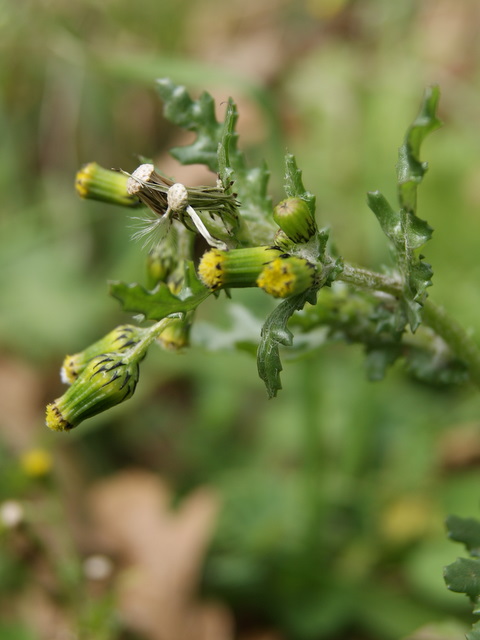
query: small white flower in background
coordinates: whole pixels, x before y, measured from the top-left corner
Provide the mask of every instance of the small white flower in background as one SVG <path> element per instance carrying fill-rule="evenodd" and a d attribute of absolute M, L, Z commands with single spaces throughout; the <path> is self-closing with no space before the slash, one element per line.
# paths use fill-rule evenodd
<path fill-rule="evenodd" d="M 8 500 L 0 504 L 0 523 L 6 528 L 14 529 L 24 521 L 24 509 L 20 502 L 13 500 Z"/>
<path fill-rule="evenodd" d="M 111 559 L 104 555 L 100 554 L 95 554 L 85 558 L 83 565 L 83 571 L 86 578 L 90 580 L 99 581 L 107 579 L 111 576 L 114 567 Z"/>

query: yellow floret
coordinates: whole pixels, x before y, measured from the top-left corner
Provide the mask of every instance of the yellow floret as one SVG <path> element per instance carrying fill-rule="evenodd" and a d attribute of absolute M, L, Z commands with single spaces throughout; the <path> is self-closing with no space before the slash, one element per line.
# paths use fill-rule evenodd
<path fill-rule="evenodd" d="M 51 429 L 55 431 L 66 431 L 71 429 L 72 425 L 69 424 L 67 420 L 65 420 L 57 406 L 56 400 L 46 406 L 46 425 Z"/>
<path fill-rule="evenodd" d="M 79 369 L 82 363 L 80 361 L 79 354 L 72 355 L 67 355 L 64 360 L 61 369 L 61 381 L 67 384 L 72 384 L 76 379 L 78 377 Z"/>
<path fill-rule="evenodd" d="M 217 249 L 213 249 L 206 252 L 203 256 L 199 264 L 198 271 L 200 277 L 203 283 L 210 289 L 215 290 L 221 287 L 224 281 L 223 264 L 225 260 L 225 252 Z"/>
<path fill-rule="evenodd" d="M 92 162 L 85 165 L 78 171 L 76 175 L 75 186 L 77 193 L 80 197 L 84 198 L 88 197 L 88 183 L 91 179 L 95 170 L 98 165 Z"/>
<path fill-rule="evenodd" d="M 257 280 L 257 285 L 270 295 L 280 298 L 285 298 L 303 292 L 314 284 L 315 272 L 313 265 L 304 259 L 293 256 L 278 257 L 264 267 Z"/>
<path fill-rule="evenodd" d="M 297 281 L 290 264 L 278 257 L 264 268 L 257 281 L 258 286 L 267 293 L 273 296 L 282 298 L 287 297 L 293 293 Z"/>

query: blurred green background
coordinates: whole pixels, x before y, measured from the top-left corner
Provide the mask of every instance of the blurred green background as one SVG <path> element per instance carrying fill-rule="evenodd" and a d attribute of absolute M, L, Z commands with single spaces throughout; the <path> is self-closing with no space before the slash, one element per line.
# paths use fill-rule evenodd
<path fill-rule="evenodd" d="M 130 402 L 91 420 L 69 436 L 48 433 L 43 420 L 44 404 L 64 392 L 57 373 L 65 354 L 79 351 L 119 323 L 131 320 L 107 294 L 107 279 L 144 282 L 144 252 L 131 239 L 131 222 L 124 210 L 78 199 L 73 188 L 75 172 L 85 161 L 133 171 L 141 156 L 153 158 L 166 173 L 193 185 L 206 182 L 204 168 L 176 166 L 167 149 L 190 138 L 164 120 L 154 78 L 167 76 L 196 94 L 207 89 L 221 105 L 230 95 L 238 102 L 240 143 L 253 163 L 265 159 L 270 167 L 272 199 L 282 199 L 283 155 L 287 149 L 295 154 L 307 187 L 317 195 L 319 225 L 329 226 L 339 251 L 348 261 L 377 269 L 389 262 L 388 246 L 365 201 L 365 191 L 379 189 L 394 201 L 396 154 L 405 130 L 416 113 L 425 86 L 438 82 L 442 92 L 440 115 L 446 125 L 423 145 L 431 169 L 420 191 L 419 214 L 436 229 L 425 253 L 435 272 L 431 296 L 480 336 L 478 238 L 480 230 L 480 39 L 480 4 L 475 0 L 263 0 L 162 0 L 84 0 L 0 0 L 0 407 L 0 501 L 21 505 L 24 513 L 20 526 L 0 525 L 0 638 L 9 640 L 69 638 L 132 640 L 191 637 L 154 624 L 143 627 L 125 615 L 118 593 L 123 557 L 110 557 L 114 570 L 99 582 L 85 571 L 85 559 L 104 550 L 94 535 L 84 495 L 100 481 L 133 467 L 148 471 L 168 486 L 173 506 L 179 510 L 192 491 L 205 486 L 218 497 L 218 513 L 189 594 L 223 603 L 229 622 L 221 632 L 196 629 L 195 638 L 265 640 L 462 638 L 462 623 L 470 624 L 467 600 L 444 589 L 441 569 L 462 551 L 444 538 L 443 521 L 447 514 L 478 515 L 480 450 L 479 397 L 475 389 L 432 389 L 409 380 L 395 368 L 382 383 L 366 382 L 360 348 L 336 344 L 319 350 L 315 357 L 286 364 L 279 398 L 268 401 L 251 355 L 226 349 L 205 353 L 200 329 L 192 349 L 181 355 L 157 351 L 146 360 L 136 395 Z M 240 292 L 228 303 L 212 300 L 201 309 L 201 319 L 227 328 L 238 303 L 248 305 L 252 314 L 241 326 L 260 326 L 261 292 Z M 430 636 L 410 634 L 427 624 L 438 625 Z M 31 451 L 45 455 L 32 464 Z"/>

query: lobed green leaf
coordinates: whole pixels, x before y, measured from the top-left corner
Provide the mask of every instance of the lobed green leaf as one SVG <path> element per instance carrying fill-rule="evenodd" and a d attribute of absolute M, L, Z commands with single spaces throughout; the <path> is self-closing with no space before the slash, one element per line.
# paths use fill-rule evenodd
<path fill-rule="evenodd" d="M 203 93 L 198 100 L 192 100 L 185 87 L 176 85 L 168 79 L 159 79 L 157 83 L 157 88 L 164 102 L 164 115 L 172 122 L 183 128 L 196 133 L 196 138 L 192 144 L 172 149 L 171 153 L 182 164 L 203 163 L 211 170 L 218 174 L 226 190 L 234 180 L 234 189 L 240 201 L 242 214 L 245 218 L 262 225 L 272 216 L 272 203 L 267 191 L 269 172 L 266 166 L 248 169 L 242 152 L 237 147 L 238 135 L 235 130 L 238 114 L 236 106 L 231 98 L 228 102 L 224 122 L 218 122 L 215 115 L 215 107 L 213 99 L 208 93 Z M 266 242 L 271 240 L 270 226 L 260 239 Z"/>
<path fill-rule="evenodd" d="M 471 556 L 480 557 L 480 521 L 472 518 L 463 518 L 451 515 L 447 518 L 446 523 L 449 538 L 455 541 L 463 543 Z"/>
<path fill-rule="evenodd" d="M 178 295 L 174 295 L 165 283 L 160 283 L 155 290 L 151 291 L 136 283 L 128 284 L 121 282 L 114 282 L 110 284 L 110 294 L 119 300 L 124 310 L 129 312 L 142 313 L 146 319 L 158 321 L 174 313 L 186 312 L 194 309 L 212 293 L 205 287 L 196 276 L 193 265 L 190 261 L 185 268 L 185 276 L 183 286 Z"/>
<path fill-rule="evenodd" d="M 401 237 L 400 216 L 400 212 L 394 210 L 389 203 L 383 194 L 377 191 L 367 193 L 367 204 L 377 218 L 385 235 L 386 235 L 396 248 L 399 243 Z"/>
<path fill-rule="evenodd" d="M 403 280 L 403 294 L 405 309 L 411 329 L 415 331 L 421 322 L 421 308 L 427 295 L 426 290 L 431 284 L 432 270 L 429 264 L 422 262 L 423 258 L 414 252 L 423 246 L 432 236 L 433 231 L 426 221 L 416 217 L 416 207 L 417 189 L 427 169 L 427 163 L 421 161 L 419 156 L 422 142 L 428 134 L 438 128 L 441 124 L 436 115 L 439 93 L 438 87 L 430 87 L 425 93 L 419 114 L 408 129 L 403 144 L 400 148 L 397 166 L 397 186 L 400 209 L 396 212 L 379 191 L 368 193 L 368 205 L 376 216 L 385 234 L 392 244 L 397 265 Z"/>
<path fill-rule="evenodd" d="M 478 622 L 473 625 L 471 630 L 470 632 L 466 634 L 466 640 L 480 640 L 480 622 Z"/>
<path fill-rule="evenodd" d="M 480 595 L 480 560 L 469 558 L 459 558 L 444 569 L 444 578 L 448 589 L 460 593 L 464 593 L 475 603 Z"/>
<path fill-rule="evenodd" d="M 223 124 L 218 122 L 215 115 L 215 105 L 212 96 L 206 92 L 202 93 L 198 100 L 192 100 L 185 87 L 176 85 L 167 78 L 157 80 L 157 88 L 164 102 L 164 114 L 166 118 L 175 124 L 183 128 L 196 133 L 197 137 L 192 144 L 181 147 L 177 147 L 170 150 L 171 154 L 182 164 L 204 164 L 214 172 L 218 172 L 218 163 L 217 152 L 223 129 Z"/>
<path fill-rule="evenodd" d="M 316 197 L 310 192 L 305 189 L 302 179 L 302 171 L 297 167 L 295 156 L 289 153 L 285 157 L 285 167 L 284 188 L 285 192 L 288 197 L 296 197 L 300 198 L 306 202 L 313 217 L 315 217 L 315 207 Z"/>
<path fill-rule="evenodd" d="M 437 118 L 436 114 L 440 93 L 438 86 L 433 86 L 426 89 L 420 110 L 416 118 L 407 130 L 403 145 L 400 147 L 397 168 L 398 197 L 401 208 L 411 214 L 416 215 L 416 206 L 417 188 L 428 168 L 428 163 L 420 161 L 420 153 L 421 145 L 428 134 L 440 127 L 442 122 Z"/>
<path fill-rule="evenodd" d="M 235 130 L 236 123 L 238 119 L 238 111 L 235 102 L 230 98 L 228 102 L 221 138 L 217 148 L 218 162 L 218 170 L 219 176 L 225 189 L 228 189 L 232 180 L 234 180 L 234 170 L 232 166 L 231 156 L 236 156 L 238 161 L 238 150 L 237 148 L 238 134 Z"/>
<path fill-rule="evenodd" d="M 257 366 L 259 375 L 266 385 L 269 398 L 275 397 L 282 387 L 280 377 L 282 367 L 279 350 L 280 345 L 291 346 L 293 339 L 293 335 L 287 327 L 287 323 L 296 310 L 302 309 L 307 301 L 311 301 L 312 291 L 308 290 L 299 294 L 286 299 L 278 305 L 274 311 L 270 314 L 262 328 L 260 342 L 257 353 Z"/>
<path fill-rule="evenodd" d="M 238 114 L 235 102 L 229 99 L 223 127 L 222 137 L 218 146 L 219 175 L 225 189 L 233 181 L 235 190 L 241 203 L 242 214 L 248 219 L 261 222 L 272 215 L 272 204 L 271 199 L 267 192 L 269 177 L 269 172 L 265 164 L 261 167 L 247 169 L 244 155 L 238 148 L 238 134 L 235 130 Z"/>

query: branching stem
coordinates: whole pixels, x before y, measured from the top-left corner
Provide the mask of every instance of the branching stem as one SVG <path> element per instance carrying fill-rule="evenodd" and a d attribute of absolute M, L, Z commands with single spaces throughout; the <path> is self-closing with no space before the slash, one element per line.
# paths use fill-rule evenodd
<path fill-rule="evenodd" d="M 143 338 L 132 348 L 127 352 L 124 359 L 126 363 L 137 361 L 143 357 L 147 351 L 149 347 L 162 332 L 173 322 L 175 318 L 182 317 L 183 314 L 179 313 L 177 314 L 172 314 L 171 316 L 164 318 L 150 327 Z"/>
<path fill-rule="evenodd" d="M 424 324 L 430 327 L 448 346 L 452 352 L 467 365 L 471 380 L 476 386 L 480 387 L 480 347 L 468 332 L 453 318 L 449 315 L 443 307 L 428 299 L 423 306 L 422 315 Z M 337 279 L 362 289 L 384 292 L 398 298 L 401 294 L 401 281 L 371 271 L 345 264 L 342 272 L 338 275 Z"/>
<path fill-rule="evenodd" d="M 361 268 L 354 267 L 346 263 L 341 273 L 337 274 L 337 279 L 355 286 L 359 288 L 385 292 L 398 298 L 401 294 L 401 281 L 384 275 Z"/>
<path fill-rule="evenodd" d="M 423 309 L 423 319 L 424 323 L 433 329 L 448 345 L 452 351 L 454 353 L 467 364 L 471 380 L 480 388 L 480 349 L 477 343 L 467 331 L 453 318 L 449 315 L 443 307 L 438 305 L 429 299 L 425 303 Z"/>

